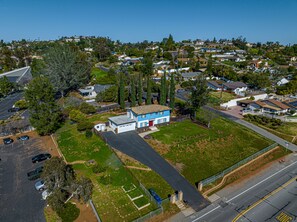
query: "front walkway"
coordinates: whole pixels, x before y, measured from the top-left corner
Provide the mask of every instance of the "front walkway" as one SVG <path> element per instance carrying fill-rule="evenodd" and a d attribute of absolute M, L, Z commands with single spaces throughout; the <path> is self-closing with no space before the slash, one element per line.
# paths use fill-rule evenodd
<path fill-rule="evenodd" d="M 197 190 L 194 186 L 193 186 L 182 176 L 165 160 L 148 144 L 147 144 L 135 131 L 128 132 L 119 134 L 115 134 L 112 132 L 107 132 L 101 133 L 106 140 L 109 145 L 114 148 L 135 159 L 144 164 L 156 172 L 165 179 L 174 190 L 178 191 L 182 191 L 184 195 L 184 200 L 188 201 L 188 204 L 196 211 L 200 210 L 206 207 L 209 203 Z"/>

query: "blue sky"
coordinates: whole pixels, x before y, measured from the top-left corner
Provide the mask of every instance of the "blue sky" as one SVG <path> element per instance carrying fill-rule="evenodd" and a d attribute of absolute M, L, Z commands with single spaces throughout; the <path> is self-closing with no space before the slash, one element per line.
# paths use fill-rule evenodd
<path fill-rule="evenodd" d="M 249 41 L 254 42 L 278 41 L 284 44 L 297 43 L 297 0 L 215 0 L 146 0 L 104 0 L 86 0 L 82 1 L 74 0 L 0 0 L 0 38 L 6 41 L 22 39 L 56 39 L 62 36 L 83 35 L 108 36 L 112 39 L 127 42 L 134 42 L 146 40 L 153 41 L 160 41 L 171 33 L 175 40 L 205 38 L 229 38 L 243 36 Z"/>

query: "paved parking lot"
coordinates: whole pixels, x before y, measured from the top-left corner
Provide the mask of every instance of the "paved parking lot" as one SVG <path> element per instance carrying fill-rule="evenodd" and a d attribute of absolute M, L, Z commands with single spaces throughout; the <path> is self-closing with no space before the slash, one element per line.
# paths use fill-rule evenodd
<path fill-rule="evenodd" d="M 22 142 L 20 141 L 16 141 L 12 144 L 3 146 L 1 138 L 0 151 L 0 159 L 1 157 L 0 166 L 0 221 L 11 222 L 11 221 L 38 222 L 45 221 L 43 210 L 45 203 L 41 197 L 41 192 L 35 190 L 34 185 L 35 182 L 27 180 L 27 172 L 28 172 L 43 164 L 43 163 L 32 164 L 31 160 L 32 156 L 44 152 L 42 149 L 45 146 L 40 138 L 30 138 L 30 140 Z"/>
<path fill-rule="evenodd" d="M 4 120 L 15 114 L 15 112 L 8 112 L 8 109 L 12 108 L 13 105 L 19 100 L 23 97 L 23 93 L 22 92 L 18 92 L 13 94 L 12 94 L 4 98 L 4 99 L 0 101 L 0 120 Z"/>

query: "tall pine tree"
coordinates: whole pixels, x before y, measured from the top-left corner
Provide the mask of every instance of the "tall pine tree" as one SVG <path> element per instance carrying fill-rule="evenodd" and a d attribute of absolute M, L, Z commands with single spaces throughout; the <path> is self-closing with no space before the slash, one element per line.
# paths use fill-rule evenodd
<path fill-rule="evenodd" d="M 140 72 L 139 76 L 138 89 L 138 104 L 141 105 L 142 105 L 142 92 L 143 88 L 142 83 L 142 75 Z"/>
<path fill-rule="evenodd" d="M 152 101 L 151 96 L 151 81 L 150 76 L 147 76 L 147 92 L 146 105 L 150 105 L 151 103 L 151 99 Z"/>
<path fill-rule="evenodd" d="M 121 109 L 124 109 L 125 107 L 125 87 L 124 82 L 123 73 L 120 73 L 119 92 L 119 102 Z"/>
<path fill-rule="evenodd" d="M 174 76 L 175 75 L 171 74 L 170 87 L 170 96 L 169 94 L 170 102 L 170 107 L 173 111 L 174 110 L 175 102 L 175 83 Z"/>
<path fill-rule="evenodd" d="M 166 86 L 166 73 L 164 70 L 164 73 L 162 77 L 161 78 L 161 82 L 160 97 L 160 103 L 161 105 L 165 105 L 166 103 L 166 93 L 167 95 L 166 91 L 167 93 Z"/>
<path fill-rule="evenodd" d="M 131 107 L 135 107 L 136 105 L 136 93 L 135 82 L 135 78 L 133 77 L 131 77 L 131 85 L 130 92 L 131 98 L 130 96 L 131 103 Z"/>

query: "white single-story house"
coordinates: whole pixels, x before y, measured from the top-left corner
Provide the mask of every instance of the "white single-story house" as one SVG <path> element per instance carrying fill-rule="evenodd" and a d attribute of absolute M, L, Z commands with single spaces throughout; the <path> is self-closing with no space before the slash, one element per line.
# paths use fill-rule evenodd
<path fill-rule="evenodd" d="M 183 72 L 185 73 L 181 73 L 182 77 L 184 81 L 194 80 L 203 72 Z"/>
<path fill-rule="evenodd" d="M 151 105 L 147 105 L 129 108 L 126 115 L 124 115 L 112 117 L 109 118 L 109 125 L 113 132 L 117 134 L 134 130 L 137 128 L 149 127 L 163 123 L 169 122 L 170 120 L 170 108 L 166 106 L 153 104 Z"/>
<path fill-rule="evenodd" d="M 269 100 L 255 101 L 249 103 L 247 107 L 252 111 L 256 111 L 264 113 L 270 113 L 278 115 L 283 114 L 289 111 L 290 107 L 283 103 L 274 99 L 267 99 Z"/>
<path fill-rule="evenodd" d="M 213 90 L 218 91 L 222 90 L 222 86 L 215 81 L 208 81 L 207 84 L 208 88 Z"/>
<path fill-rule="evenodd" d="M 86 98 L 91 99 L 92 99 L 96 98 L 97 94 L 103 92 L 112 86 L 113 85 L 104 85 L 96 84 L 93 86 L 88 86 L 84 88 L 78 89 L 78 90 L 80 94 L 81 95 Z"/>
<path fill-rule="evenodd" d="M 242 82 L 227 82 L 222 84 L 224 88 L 224 90 L 229 90 L 233 92 L 237 95 L 242 95 L 240 96 L 244 95 L 244 93 L 247 89 L 248 88 L 246 84 Z"/>
<path fill-rule="evenodd" d="M 277 82 L 277 85 L 280 86 L 284 85 L 290 82 L 289 81 L 289 80 L 285 78 L 283 78 Z"/>

